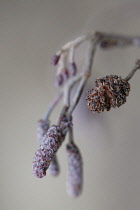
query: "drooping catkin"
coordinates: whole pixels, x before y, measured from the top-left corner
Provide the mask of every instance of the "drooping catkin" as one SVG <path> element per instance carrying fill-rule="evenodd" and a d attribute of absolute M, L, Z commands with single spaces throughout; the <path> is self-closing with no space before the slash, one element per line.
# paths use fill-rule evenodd
<path fill-rule="evenodd" d="M 104 111 L 105 110 L 109 111 L 112 107 L 117 108 L 115 107 L 119 107 L 126 102 L 126 98 L 129 94 L 130 88 L 130 84 L 124 79 L 116 75 L 109 75 L 111 76 L 107 76 L 100 79 L 96 79 L 95 84 L 96 84 L 95 88 L 92 89 L 88 91 L 88 96 L 86 97 L 87 105 L 88 109 L 92 111 L 94 114 L 94 112 L 98 112 L 99 113 Z"/>
<path fill-rule="evenodd" d="M 33 173 L 36 177 L 41 178 L 45 176 L 46 175 L 46 171 L 48 168 L 50 164 L 50 163 L 54 157 L 54 156 L 56 152 L 60 146 L 64 138 L 63 138 L 61 130 L 59 126 L 53 125 L 48 130 L 47 134 L 44 135 L 43 140 L 40 146 L 40 147 L 35 154 L 33 161 Z"/>
<path fill-rule="evenodd" d="M 66 150 L 68 163 L 67 181 L 67 191 L 70 196 L 75 197 L 79 196 L 82 191 L 83 181 L 83 163 L 81 155 L 79 150 L 77 146 L 72 142 L 72 143 L 67 144 Z"/>
<path fill-rule="evenodd" d="M 44 136 L 41 144 L 40 147 L 35 154 L 34 158 L 33 159 L 33 163 L 32 167 L 33 173 L 36 177 L 41 178 L 45 176 L 46 175 L 46 171 L 48 168 L 55 155 L 55 154 L 61 145 L 64 139 L 68 129 L 69 123 L 66 121 L 62 122 L 60 125 L 60 126 L 53 125 L 49 128 L 47 132 Z"/>
<path fill-rule="evenodd" d="M 38 121 L 37 126 L 37 134 L 39 142 L 39 144 L 40 146 L 43 140 L 44 135 L 46 134 L 50 126 L 50 124 L 49 120 L 44 120 L 42 119 Z M 53 175 L 51 176 L 55 176 L 59 174 L 60 170 L 60 168 L 58 162 L 56 154 L 50 163 L 48 170 L 48 174 Z"/>

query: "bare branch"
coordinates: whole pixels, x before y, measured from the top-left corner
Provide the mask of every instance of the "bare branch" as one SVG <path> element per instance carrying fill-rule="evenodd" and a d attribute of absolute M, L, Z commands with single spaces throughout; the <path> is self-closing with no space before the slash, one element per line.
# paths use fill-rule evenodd
<path fill-rule="evenodd" d="M 75 108 L 77 104 L 78 103 L 82 93 L 87 81 L 90 76 L 91 71 L 92 67 L 93 60 L 96 49 L 96 48 L 98 41 L 97 39 L 90 41 L 89 46 L 88 52 L 86 57 L 85 64 L 83 68 L 83 76 L 74 97 L 72 101 L 71 106 L 68 111 L 68 115 L 72 115 L 71 114 Z"/>
<path fill-rule="evenodd" d="M 124 79 L 127 81 L 129 81 L 133 76 L 138 69 L 140 69 L 140 60 L 137 60 L 134 67 L 127 77 Z"/>

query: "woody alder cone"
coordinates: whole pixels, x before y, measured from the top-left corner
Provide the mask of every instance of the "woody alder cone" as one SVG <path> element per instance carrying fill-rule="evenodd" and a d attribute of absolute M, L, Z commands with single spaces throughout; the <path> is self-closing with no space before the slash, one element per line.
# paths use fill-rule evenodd
<path fill-rule="evenodd" d="M 117 108 L 115 107 L 119 107 L 126 102 L 126 98 L 129 94 L 130 88 L 130 84 L 126 80 L 121 78 L 120 76 L 114 75 L 109 75 L 111 76 L 107 76 L 100 79 L 96 79 L 95 84 L 96 85 L 95 88 L 88 91 L 88 96 L 86 97 L 87 105 L 88 109 L 92 111 L 93 112 L 97 112 L 99 113 L 104 111 L 105 110 L 109 111 L 111 108 L 112 107 Z"/>
<path fill-rule="evenodd" d="M 67 151 L 68 167 L 67 184 L 67 191 L 69 195 L 73 197 L 77 197 L 81 192 L 82 191 L 83 179 L 83 167 L 82 158 L 79 150 L 75 144 L 73 143 L 69 143 L 68 145 L 67 143 L 66 153 Z"/>

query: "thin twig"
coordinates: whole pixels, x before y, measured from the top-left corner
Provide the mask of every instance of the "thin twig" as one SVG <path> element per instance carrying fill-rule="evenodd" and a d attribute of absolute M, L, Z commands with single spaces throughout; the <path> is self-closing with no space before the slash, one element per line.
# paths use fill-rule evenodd
<path fill-rule="evenodd" d="M 64 105 L 61 111 L 57 120 L 57 125 L 60 126 L 60 124 L 66 114 L 67 110 L 68 110 L 68 106 L 66 105 Z"/>
<path fill-rule="evenodd" d="M 137 60 L 134 67 L 127 77 L 124 79 L 127 81 L 129 81 L 133 76 L 138 69 L 140 69 L 140 60 Z"/>
<path fill-rule="evenodd" d="M 72 88 L 82 77 L 81 73 L 80 75 L 75 76 L 69 80 L 69 81 L 64 88 L 64 91 L 63 96 L 64 94 L 63 101 L 63 106 L 60 114 L 57 121 L 57 125 L 60 125 L 61 121 L 66 114 L 68 109 L 70 106 L 70 92 Z"/>
<path fill-rule="evenodd" d="M 74 85 L 82 79 L 82 74 L 78 74 L 80 75 L 77 75 L 71 78 L 64 87 L 64 94 L 63 103 L 66 107 L 66 104 L 69 108 L 70 104 L 70 92 Z"/>
<path fill-rule="evenodd" d="M 55 107 L 58 103 L 62 97 L 63 95 L 63 93 L 59 93 L 61 94 L 57 95 L 51 103 L 48 109 L 43 118 L 45 121 L 49 119 L 50 115 Z"/>
<path fill-rule="evenodd" d="M 77 48 L 79 45 L 88 40 L 90 40 L 94 38 L 95 36 L 99 38 L 100 40 L 100 44 L 103 41 L 105 41 L 109 43 L 113 41 L 114 45 L 114 47 L 122 47 L 126 46 L 133 45 L 140 47 L 140 36 L 130 36 L 115 34 L 111 33 L 97 32 L 94 31 L 92 32 L 87 33 L 89 34 L 83 35 L 79 37 L 74 40 L 67 43 L 61 48 L 61 50 L 56 53 L 58 55 L 67 51 L 72 47 L 73 47 Z"/>
<path fill-rule="evenodd" d="M 72 125 L 69 129 L 69 143 L 73 143 L 74 141 L 73 132 L 73 128 Z"/>
<path fill-rule="evenodd" d="M 71 104 L 71 106 L 68 111 L 68 116 L 70 116 L 78 103 L 82 93 L 87 81 L 90 76 L 91 71 L 92 67 L 93 60 L 96 49 L 96 48 L 98 41 L 95 37 L 95 40 L 90 41 L 89 45 L 89 49 L 86 57 L 85 64 L 83 68 L 83 71 L 84 73 L 81 81 L 76 92 Z"/>

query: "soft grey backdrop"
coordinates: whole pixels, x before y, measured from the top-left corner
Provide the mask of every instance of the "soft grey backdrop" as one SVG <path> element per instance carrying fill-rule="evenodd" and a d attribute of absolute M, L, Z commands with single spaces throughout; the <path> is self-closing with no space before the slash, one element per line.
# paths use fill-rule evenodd
<path fill-rule="evenodd" d="M 97 115 L 93 115 L 86 110 L 85 101 L 84 96 L 74 114 L 74 125 L 75 141 L 79 146 L 83 156 L 84 162 L 84 189 L 82 194 L 79 198 L 75 200 L 68 197 L 65 191 L 66 169 L 67 167 L 65 149 L 65 142 L 58 153 L 61 166 L 61 173 L 58 178 L 53 178 L 49 176 L 42 179 L 35 178 L 32 174 L 32 159 L 35 152 L 38 147 L 36 133 L 36 122 L 43 114 L 53 97 L 56 91 L 53 85 L 54 77 L 54 71 L 50 64 L 50 58 L 63 44 L 72 39 L 91 30 L 99 30 L 109 32 L 116 32 L 124 34 L 136 35 L 140 35 L 140 4 L 139 0 L 135 1 L 128 0 L 84 0 L 0 0 L 0 108 L 0 140 L 0 157 L 1 161 L 0 168 L 0 209 L 5 210 L 47 210 L 45 209 L 55 210 L 59 209 L 64 210 L 86 210 L 133 210 L 140 210 L 140 141 L 139 137 L 140 131 L 139 127 L 140 121 L 139 106 L 140 108 L 140 73 L 138 72 L 131 81 L 131 91 L 126 104 L 119 109 Z M 94 73 L 87 86 L 92 87 L 95 78 L 109 74 L 117 74 L 125 77 L 131 69 L 136 59 L 140 57 L 140 49 L 132 47 L 121 50 L 103 51 L 97 51 L 94 67 Z M 54 123 L 61 106 L 60 104 L 52 116 L 52 123 Z"/>

